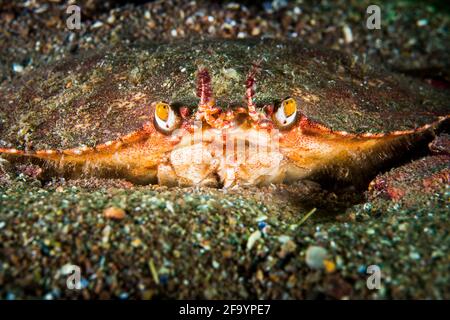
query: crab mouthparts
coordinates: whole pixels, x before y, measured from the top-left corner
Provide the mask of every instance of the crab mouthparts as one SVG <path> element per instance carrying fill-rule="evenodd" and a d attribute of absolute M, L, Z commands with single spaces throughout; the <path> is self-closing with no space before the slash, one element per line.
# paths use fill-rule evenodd
<path fill-rule="evenodd" d="M 202 185 L 218 187 L 218 186 L 229 187 L 236 184 L 264 184 L 280 182 L 284 180 L 286 170 L 284 164 L 284 158 L 279 149 L 278 135 L 265 131 L 252 128 L 236 128 L 219 130 L 212 128 L 195 132 L 193 136 L 185 136 L 171 152 L 168 158 L 168 162 L 159 165 L 157 171 L 158 183 L 166 185 Z"/>

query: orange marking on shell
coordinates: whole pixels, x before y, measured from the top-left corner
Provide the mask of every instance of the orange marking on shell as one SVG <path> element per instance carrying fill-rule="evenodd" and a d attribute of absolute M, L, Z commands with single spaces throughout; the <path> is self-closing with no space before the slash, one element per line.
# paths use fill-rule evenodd
<path fill-rule="evenodd" d="M 15 154 L 20 154 L 24 153 L 23 151 L 16 149 L 12 148 L 10 149 L 6 149 L 7 154 L 8 153 Z"/>
<path fill-rule="evenodd" d="M 314 125 L 317 129 L 325 131 L 330 131 L 332 130 L 327 127 L 323 125 L 318 123 L 314 123 Z"/>
<path fill-rule="evenodd" d="M 351 134 L 345 131 L 336 131 L 333 133 L 343 136 L 347 136 L 351 135 Z"/>
<path fill-rule="evenodd" d="M 385 134 L 383 133 L 363 133 L 359 135 L 360 137 L 369 138 L 380 138 L 385 136 Z"/>
<path fill-rule="evenodd" d="M 300 127 L 302 131 L 308 131 L 313 133 L 317 133 L 321 134 L 324 133 L 330 134 L 328 133 L 333 133 L 332 130 L 325 126 L 319 123 L 313 121 L 307 118 L 306 116 L 302 115 L 300 119 L 299 127 Z"/>
<path fill-rule="evenodd" d="M 116 141 L 109 141 L 104 144 L 99 145 L 96 147 L 97 151 L 104 151 L 110 149 L 116 148 L 120 146 L 123 143 Z"/>
<path fill-rule="evenodd" d="M 56 151 L 54 150 L 48 149 L 50 150 L 40 150 L 36 151 L 36 155 L 40 156 L 51 155 L 56 154 Z"/>
<path fill-rule="evenodd" d="M 92 148 L 83 149 L 83 151 L 90 151 L 105 152 L 111 150 L 116 150 L 125 145 L 131 144 L 136 142 L 147 136 L 149 132 L 148 128 L 148 124 L 144 124 L 143 128 L 137 131 L 135 131 L 124 136 L 120 137 L 115 140 L 108 141 L 102 144 L 96 146 Z"/>
<path fill-rule="evenodd" d="M 390 135 L 397 136 L 413 133 L 414 133 L 414 130 L 408 130 L 404 131 L 394 131 L 390 133 Z"/>
<path fill-rule="evenodd" d="M 71 149 L 63 150 L 63 154 L 68 155 L 81 155 L 82 153 L 82 151 L 77 148 L 73 148 L 75 149 Z"/>
<path fill-rule="evenodd" d="M 122 143 L 122 142 L 116 140 L 114 141 L 107 141 L 106 143 L 102 144 L 96 146 L 96 150 L 99 151 L 104 151 L 110 149 L 116 148 L 123 144 Z"/>
<path fill-rule="evenodd" d="M 93 149 L 86 146 L 82 146 L 84 147 L 77 148 L 83 153 L 86 153 L 93 150 Z"/>
<path fill-rule="evenodd" d="M 119 138 L 119 141 L 123 143 L 129 143 L 139 139 L 145 134 L 140 131 L 136 131 Z"/>
<path fill-rule="evenodd" d="M 107 141 L 107 142 L 102 145 L 108 147 L 114 144 L 114 141 Z M 101 148 L 101 145 L 100 146 Z"/>
<path fill-rule="evenodd" d="M 319 123 L 309 119 L 305 115 L 301 115 L 299 123 L 299 127 L 302 131 L 307 132 L 318 134 L 328 133 L 329 134 L 334 134 L 350 138 L 382 139 L 383 138 L 403 136 L 425 131 L 437 126 L 440 123 L 450 118 L 450 116 L 440 117 L 439 116 L 438 120 L 432 123 L 426 124 L 419 128 L 410 130 L 395 131 L 386 133 L 369 133 L 369 132 L 357 134 L 350 133 L 343 131 L 333 131 L 327 127 Z"/>
<path fill-rule="evenodd" d="M 19 153 L 19 150 L 15 149 L 0 148 L 0 153 L 5 153 L 14 154 Z"/>

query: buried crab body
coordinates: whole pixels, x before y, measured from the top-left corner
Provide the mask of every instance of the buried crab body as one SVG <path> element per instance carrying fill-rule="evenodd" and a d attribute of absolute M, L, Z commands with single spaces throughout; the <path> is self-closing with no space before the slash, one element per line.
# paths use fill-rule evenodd
<path fill-rule="evenodd" d="M 379 117 L 378 113 L 366 111 L 363 100 L 365 93 L 350 86 L 359 77 L 347 75 L 357 71 L 351 70 L 335 75 L 344 93 L 340 96 L 333 90 L 307 78 L 317 66 L 310 62 L 312 54 L 326 62 L 331 58 L 320 51 L 315 53 L 297 44 L 251 43 L 218 41 L 192 45 L 201 57 L 206 51 L 202 64 L 193 63 L 190 57 L 180 56 L 184 49 L 170 45 L 157 49 L 150 57 L 164 61 L 154 72 L 161 72 L 168 77 L 180 78 L 180 71 L 176 72 L 169 66 L 191 63 L 197 83 L 192 85 L 191 75 L 186 75 L 178 88 L 172 86 L 174 94 L 164 97 L 166 102 L 156 100 L 163 88 L 133 86 L 127 93 L 134 93 L 136 104 L 128 98 L 121 99 L 122 104 L 131 103 L 145 120 L 134 130 L 121 135 L 116 139 L 99 143 L 92 147 L 80 147 L 39 149 L 34 151 L 29 148 L 22 150 L 0 146 L 0 153 L 14 160 L 23 158 L 40 159 L 62 174 L 119 176 L 140 183 L 157 183 L 165 185 L 190 185 L 229 186 L 240 184 L 261 184 L 289 182 L 326 174 L 341 179 L 349 179 L 374 169 L 428 135 L 449 116 L 439 97 L 415 126 L 396 125 L 399 130 L 379 130 L 374 133 L 351 130 L 323 113 L 326 108 L 332 109 L 336 103 L 347 109 L 343 114 L 359 122 L 358 113 L 365 112 L 365 116 Z M 287 55 L 287 62 L 266 66 L 268 44 L 276 52 L 275 58 Z M 94 86 L 107 86 L 106 78 L 111 77 L 123 84 L 124 80 L 112 73 L 114 66 L 98 80 L 92 81 Z M 219 79 L 224 83 L 215 82 L 214 63 L 222 63 L 229 74 Z M 101 96 L 96 101 L 101 112 L 87 117 L 102 117 L 108 101 Z M 267 97 L 266 89 L 271 85 L 279 90 L 272 99 L 258 99 L 258 94 Z M 193 109 L 192 98 L 186 99 L 186 91 L 189 87 L 196 90 L 197 108 Z M 74 123 L 82 128 L 94 120 L 86 120 L 77 113 Z M 270 75 L 285 69 L 294 74 L 293 78 L 278 75 L 272 80 Z M 243 51 L 248 53 L 243 61 L 225 60 Z M 119 115 L 125 126 L 131 121 L 124 110 L 119 108 Z M 389 111 L 386 101 L 378 101 L 368 109 L 383 108 Z M 169 58 L 158 56 L 164 50 L 181 54 Z M 17 116 L 8 120 L 13 128 L 22 118 Z M 142 81 L 148 85 L 155 80 L 167 82 L 160 75 L 156 78 Z M 46 110 L 49 106 L 39 101 L 36 107 Z M 242 70 L 246 67 L 245 77 L 230 70 Z M 309 80 L 316 90 L 303 89 L 308 85 Z M 389 92 L 377 100 L 392 98 Z M 323 116 L 324 124 L 316 120 L 318 114 Z M 8 136 L 11 130 L 3 129 L 2 136 Z M 64 101 L 65 92 L 58 92 L 59 98 Z M 75 129 L 68 129 L 66 124 L 61 128 L 72 133 Z M 361 101 L 351 95 L 361 94 Z M 404 103 L 405 96 L 395 97 Z M 210 45 L 215 45 L 216 51 L 211 52 Z M 409 115 L 404 122 L 413 121 Z M 306 67 L 301 66 L 301 62 L 308 62 Z M 241 96 L 236 90 L 242 87 Z M 19 108 L 24 103 L 19 99 Z M 287 83 L 280 87 L 282 80 Z M 351 68 L 344 64 L 343 68 Z"/>

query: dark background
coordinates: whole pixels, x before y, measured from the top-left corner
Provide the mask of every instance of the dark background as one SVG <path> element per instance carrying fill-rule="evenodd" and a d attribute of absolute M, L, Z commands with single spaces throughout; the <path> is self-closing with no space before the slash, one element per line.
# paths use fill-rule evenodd
<path fill-rule="evenodd" d="M 276 0 L 272 1 L 186 1 L 180 0 L 154 1 L 50 0 L 30 1 L 0 1 L 0 80 L 7 80 L 25 71 L 83 50 L 139 41 L 168 41 L 179 38 L 206 37 L 236 38 L 259 37 L 290 38 L 341 50 L 357 55 L 364 61 L 368 59 L 380 62 L 397 71 L 424 78 L 432 78 L 448 84 L 449 79 L 450 43 L 450 18 L 448 1 L 341 1 Z M 71 31 L 66 28 L 66 7 L 74 3 L 81 7 L 81 30 Z M 368 30 L 365 25 L 367 17 L 366 8 L 373 3 L 381 7 L 381 30 Z"/>

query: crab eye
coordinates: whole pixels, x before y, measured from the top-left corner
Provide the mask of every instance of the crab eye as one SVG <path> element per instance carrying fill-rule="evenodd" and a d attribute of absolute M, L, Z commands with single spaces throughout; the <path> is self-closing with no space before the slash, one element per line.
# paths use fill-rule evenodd
<path fill-rule="evenodd" d="M 287 127 L 291 125 L 296 120 L 297 114 L 297 106 L 296 101 L 292 98 L 287 98 L 281 102 L 281 104 L 277 110 L 274 115 L 274 117 L 277 123 L 280 127 Z"/>
<path fill-rule="evenodd" d="M 157 102 L 155 109 L 155 123 L 156 127 L 166 133 L 173 131 L 177 126 L 179 122 L 178 116 L 175 112 L 170 106 L 170 105 L 164 102 Z"/>

